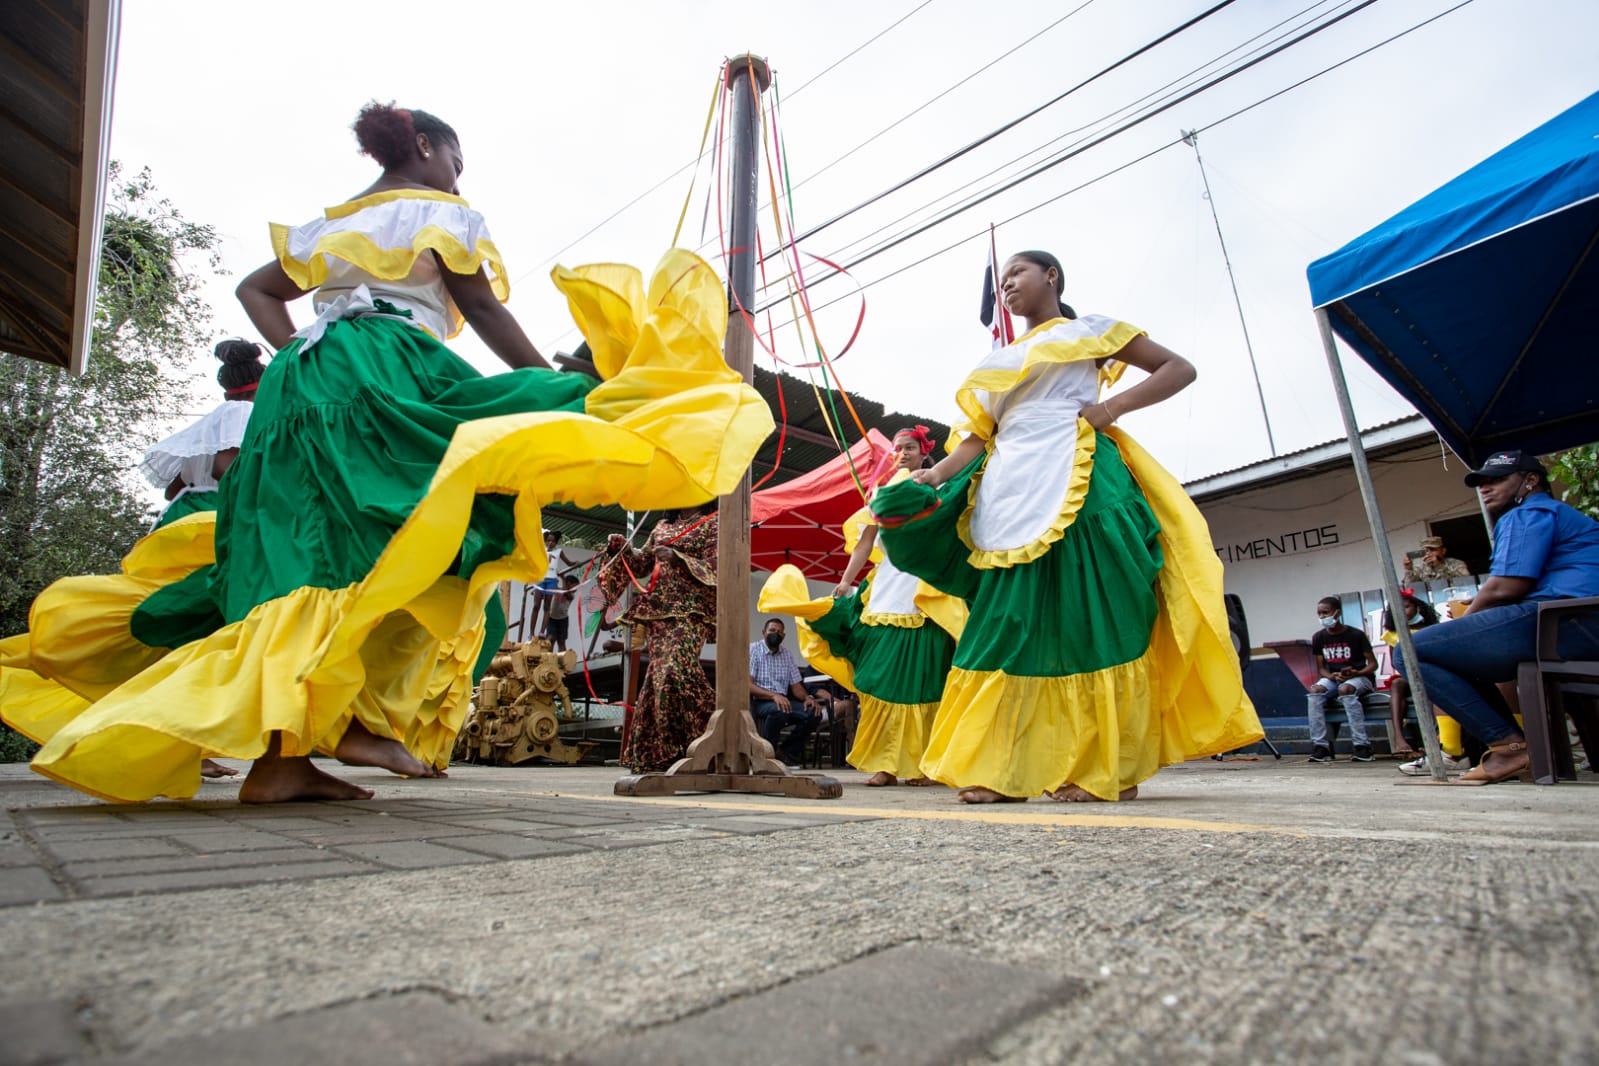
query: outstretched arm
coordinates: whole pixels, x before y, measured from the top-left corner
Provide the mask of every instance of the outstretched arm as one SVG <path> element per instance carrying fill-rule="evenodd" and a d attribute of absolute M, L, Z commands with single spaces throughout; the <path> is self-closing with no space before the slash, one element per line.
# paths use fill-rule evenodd
<path fill-rule="evenodd" d="M 1138 336 L 1117 352 L 1115 358 L 1129 365 L 1145 371 L 1149 376 L 1138 384 L 1101 402 L 1084 406 L 1082 416 L 1096 429 L 1102 429 L 1128 413 L 1157 403 L 1178 393 L 1196 379 L 1197 373 L 1193 365 L 1181 356 L 1143 336 Z"/>
<path fill-rule="evenodd" d="M 919 483 L 937 486 L 942 485 L 971 462 L 984 449 L 986 442 L 975 434 L 967 434 L 952 452 L 932 467 L 913 472 L 912 478 Z"/>
<path fill-rule="evenodd" d="M 452 273 L 440 262 L 441 276 L 453 301 L 477 334 L 500 359 L 512 368 L 548 368 L 549 364 L 537 350 L 515 319 L 494 294 L 484 268 L 471 275 Z"/>
<path fill-rule="evenodd" d="M 840 580 L 832 594 L 835 599 L 847 595 L 869 558 L 877 536 L 877 525 L 867 524 L 864 529 L 857 544 L 852 553 Z"/>
<path fill-rule="evenodd" d="M 292 341 L 295 326 L 287 310 L 287 304 L 305 295 L 305 291 L 289 278 L 276 260 L 259 268 L 244 278 L 236 288 L 236 294 L 253 325 L 275 350 L 281 350 Z"/>

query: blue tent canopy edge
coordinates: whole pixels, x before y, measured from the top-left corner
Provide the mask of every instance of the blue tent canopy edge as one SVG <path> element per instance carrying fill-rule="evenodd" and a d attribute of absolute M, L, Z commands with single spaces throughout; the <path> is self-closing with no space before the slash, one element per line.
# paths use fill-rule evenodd
<path fill-rule="evenodd" d="M 1329 255 L 1311 264 L 1307 271 L 1314 306 L 1326 309 L 1333 330 L 1434 425 L 1449 446 L 1473 465 L 1497 450 L 1515 446 L 1543 453 L 1599 439 L 1599 221 L 1599 93 L 1595 93 Z"/>

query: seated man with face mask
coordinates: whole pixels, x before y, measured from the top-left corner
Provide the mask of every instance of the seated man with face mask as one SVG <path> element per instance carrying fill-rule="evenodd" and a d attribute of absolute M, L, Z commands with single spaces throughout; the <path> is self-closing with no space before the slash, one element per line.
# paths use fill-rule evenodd
<path fill-rule="evenodd" d="M 1494 551 L 1489 576 L 1462 618 L 1416 632 L 1413 637 L 1419 667 L 1432 700 L 1489 748 L 1481 764 L 1456 782 L 1482 786 L 1525 773 L 1530 763 L 1525 741 L 1496 683 L 1515 680 L 1518 663 L 1535 659 L 1538 601 L 1599 595 L 1599 523 L 1550 496 L 1547 471 L 1533 454 L 1517 451 L 1496 452 L 1478 469 L 1467 474 L 1466 485 L 1476 488 L 1485 511 L 1494 522 Z M 1564 624 L 1559 635 L 1559 651 L 1564 657 L 1580 659 L 1599 657 L 1599 620 L 1578 617 Z M 1408 677 L 1412 669 L 1396 657 L 1398 668 Z"/>

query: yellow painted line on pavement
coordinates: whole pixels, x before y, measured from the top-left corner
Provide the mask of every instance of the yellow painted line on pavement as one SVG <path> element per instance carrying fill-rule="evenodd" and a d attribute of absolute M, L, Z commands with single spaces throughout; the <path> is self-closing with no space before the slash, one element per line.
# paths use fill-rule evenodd
<path fill-rule="evenodd" d="M 984 804 L 948 810 L 836 806 L 828 801 L 812 801 L 819 806 L 800 808 L 792 803 L 731 802 L 669 797 L 629 797 L 610 795 L 582 795 L 566 792 L 538 792 L 537 794 L 573 799 L 705 808 L 754 813 L 778 813 L 786 815 L 840 815 L 884 819 L 1014 825 L 1028 825 L 1057 828 L 1138 828 L 1193 832 L 1232 833 L 1267 833 L 1299 836 L 1304 832 L 1301 828 L 1154 816 L 1075 814 L 1020 810 L 1013 804 Z"/>

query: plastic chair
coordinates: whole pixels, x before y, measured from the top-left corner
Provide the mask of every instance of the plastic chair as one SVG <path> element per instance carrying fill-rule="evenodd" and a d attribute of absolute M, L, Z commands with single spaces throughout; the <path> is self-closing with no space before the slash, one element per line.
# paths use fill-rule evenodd
<path fill-rule="evenodd" d="M 1516 681 L 1534 782 L 1553 785 L 1558 780 L 1576 780 L 1576 768 L 1564 719 L 1570 713 L 1591 766 L 1599 752 L 1599 660 L 1567 660 L 1559 657 L 1558 638 L 1561 621 L 1583 615 L 1599 615 L 1599 597 L 1540 602 L 1537 617 L 1536 660 L 1519 664 Z"/>

